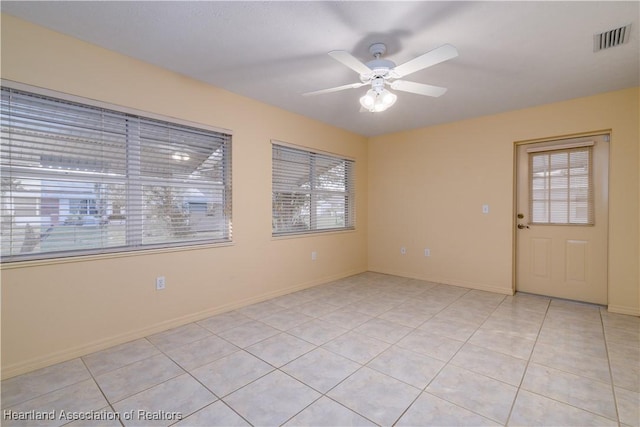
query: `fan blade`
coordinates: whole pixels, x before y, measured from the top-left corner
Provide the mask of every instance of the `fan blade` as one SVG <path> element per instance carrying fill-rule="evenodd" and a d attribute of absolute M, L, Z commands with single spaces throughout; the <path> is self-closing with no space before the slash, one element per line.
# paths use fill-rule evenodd
<path fill-rule="evenodd" d="M 390 84 L 391 88 L 396 90 L 434 97 L 438 97 L 444 94 L 447 90 L 447 88 L 429 85 L 408 81 L 400 80 L 396 80 Z"/>
<path fill-rule="evenodd" d="M 315 91 L 304 93 L 301 95 L 306 96 L 310 96 L 322 94 L 335 92 L 348 89 L 359 88 L 369 83 L 362 83 L 358 82 L 358 83 L 349 84 L 341 86 L 326 89 Z"/>
<path fill-rule="evenodd" d="M 456 57 L 458 56 L 458 51 L 453 45 L 445 44 L 405 63 L 395 67 L 392 71 L 394 75 L 400 78 L 423 69 Z"/>
<path fill-rule="evenodd" d="M 360 74 L 369 74 L 372 70 L 366 65 L 349 53 L 345 51 L 332 51 L 328 53 L 331 57 L 345 65 Z"/>

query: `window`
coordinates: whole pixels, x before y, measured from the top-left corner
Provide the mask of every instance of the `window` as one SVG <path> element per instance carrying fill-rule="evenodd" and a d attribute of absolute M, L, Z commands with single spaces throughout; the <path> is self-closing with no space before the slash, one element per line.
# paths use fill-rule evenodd
<path fill-rule="evenodd" d="M 1 102 L 1 225 L 1 261 L 13 261 L 228 241 L 231 237 L 231 135 L 223 133 L 49 97 L 3 87 Z"/>
<path fill-rule="evenodd" d="M 301 233 L 353 229 L 355 224 L 354 161 L 344 158 L 273 144 L 272 152 L 272 231 L 274 236 Z"/>
<path fill-rule="evenodd" d="M 547 224 L 566 225 L 570 224 L 593 225 L 594 221 L 592 167 L 592 146 L 582 146 L 580 147 L 548 151 L 539 151 L 529 152 L 530 190 L 530 216 L 533 224 Z"/>
<path fill-rule="evenodd" d="M 70 208 L 69 210 L 71 214 L 80 215 L 98 215 L 98 212 L 95 199 L 71 199 L 70 202 Z"/>

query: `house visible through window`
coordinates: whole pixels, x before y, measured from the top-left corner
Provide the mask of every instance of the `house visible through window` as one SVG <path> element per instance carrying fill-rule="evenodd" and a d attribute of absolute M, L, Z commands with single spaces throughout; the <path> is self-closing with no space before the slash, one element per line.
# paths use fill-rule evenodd
<path fill-rule="evenodd" d="M 1 255 L 3 261 L 44 258 L 160 247 L 230 241 L 231 234 L 231 136 L 225 133 L 69 101 L 2 87 L 1 207 Z"/>
<path fill-rule="evenodd" d="M 592 164 L 592 146 L 579 147 L 559 150 L 533 152 L 529 152 L 530 190 L 530 217 L 533 224 L 575 224 L 590 225 L 594 223 Z"/>
<path fill-rule="evenodd" d="M 96 205 L 96 199 L 71 199 L 70 202 L 70 206 L 69 210 L 70 214 L 75 215 L 98 215 L 98 211 Z"/>
<path fill-rule="evenodd" d="M 274 236 L 291 234 L 338 230 L 353 229 L 355 224 L 354 162 L 346 158 L 273 144 L 272 149 L 272 231 Z"/>

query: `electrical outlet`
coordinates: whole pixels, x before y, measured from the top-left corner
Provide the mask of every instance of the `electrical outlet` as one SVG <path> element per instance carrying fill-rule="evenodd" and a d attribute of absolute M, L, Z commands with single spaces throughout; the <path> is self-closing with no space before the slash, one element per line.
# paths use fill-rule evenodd
<path fill-rule="evenodd" d="M 311 260 L 314 261 L 317 259 L 317 253 L 316 251 L 312 251 L 311 254 Z"/>
<path fill-rule="evenodd" d="M 164 276 L 158 276 L 156 279 L 156 290 L 164 290 L 166 286 L 166 280 Z"/>
<path fill-rule="evenodd" d="M 483 206 L 482 204 L 482 213 L 484 214 L 488 214 L 489 212 L 489 206 L 488 204 L 484 204 Z"/>
<path fill-rule="evenodd" d="M 424 256 L 426 257 L 430 257 L 430 250 L 429 248 L 425 248 L 424 251 Z"/>

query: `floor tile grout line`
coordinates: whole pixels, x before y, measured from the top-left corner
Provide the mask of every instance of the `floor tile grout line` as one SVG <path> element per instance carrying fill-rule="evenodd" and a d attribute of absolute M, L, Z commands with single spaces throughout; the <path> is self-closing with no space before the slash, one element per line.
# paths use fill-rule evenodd
<path fill-rule="evenodd" d="M 74 386 L 85 381 L 92 380 L 109 406 L 116 414 L 118 413 L 113 406 L 116 403 L 140 393 L 138 392 L 128 395 L 117 401 L 113 402 L 107 397 L 96 378 L 96 377 L 86 364 L 82 356 L 77 358 L 83 365 L 90 377 L 77 381 L 47 392 L 40 394 L 19 402 L 15 403 L 10 406 L 2 409 L 10 410 L 13 406 L 24 404 L 43 397 L 49 394 L 63 390 L 66 388 Z M 157 354 L 141 359 L 133 363 L 134 363 L 159 355 Z M 120 367 L 106 372 L 104 374 L 115 371 Z M 165 382 L 176 377 L 173 377 L 161 382 L 161 383 Z M 154 386 L 152 386 L 139 392 L 145 391 Z M 131 365 L 132 363 L 121 367 L 125 367 Z M 97 408 L 94 410 L 98 410 L 102 408 Z M 68 422 L 62 425 L 70 424 Z M 118 421 L 122 424 L 121 420 Z"/>
<path fill-rule="evenodd" d="M 92 378 L 85 378 L 48 391 L 46 392 L 31 396 L 21 400 L 12 403 L 8 406 L 2 406 L 1 411 L 10 410 L 14 407 L 42 397 L 48 394 L 62 390 L 70 386 L 72 386 L 93 378 L 90 371 L 85 366 L 81 356 L 61 363 L 71 362 L 72 361 L 78 359 L 82 362 L 91 377 Z M 20 377 L 21 375 L 3 380 L 2 382 L 16 378 Z M 22 375 L 27 375 L 31 373 L 29 372 Z"/>
<path fill-rule="evenodd" d="M 285 333 L 290 336 L 300 339 L 311 344 L 316 346 L 305 353 L 289 361 L 283 365 L 279 367 L 275 366 L 263 359 L 247 350 L 250 346 L 258 343 L 270 338 L 272 337 L 268 337 L 262 340 L 245 347 L 239 347 L 240 350 L 245 352 L 253 356 L 274 368 L 270 371 L 237 389 L 232 391 L 227 394 L 223 396 L 219 396 L 212 391 L 203 384 L 196 378 L 195 379 L 217 397 L 226 404 L 225 398 L 230 395 L 236 392 L 262 378 L 277 370 L 283 373 L 310 388 L 318 392 L 320 390 L 316 390 L 312 387 L 304 383 L 298 379 L 292 376 L 286 372 L 281 370 L 282 367 L 315 350 L 322 347 L 325 343 L 318 345 L 305 340 L 303 338 L 290 334 L 286 331 L 281 331 L 281 333 Z M 339 335 L 341 336 L 354 329 L 350 329 Z M 326 394 L 321 393 L 321 397 Z M 258 319 L 254 319 L 252 320 L 261 321 Z M 332 340 L 336 338 L 335 336 Z M 189 372 L 190 376 L 192 374 Z M 331 350 L 325 349 L 329 351 Z"/>
<path fill-rule="evenodd" d="M 437 396 L 426 390 L 429 386 L 440 374 L 445 368 L 449 366 L 451 362 L 455 357 L 462 349 L 467 344 L 473 345 L 469 341 L 474 334 L 482 327 L 503 302 L 505 298 L 503 298 L 496 306 L 492 312 L 492 314 L 489 314 L 479 325 L 474 331 L 463 343 L 449 359 L 443 366 L 440 370 L 424 388 L 422 393 L 428 393 L 431 395 L 448 402 L 454 405 L 462 408 L 466 410 L 474 413 L 482 417 L 490 420 L 495 421 L 503 425 L 506 425 L 506 421 L 503 423 L 486 415 L 481 414 L 469 408 L 462 406 L 443 397 Z M 474 373 L 500 382 L 509 385 L 514 386 L 505 382 L 471 370 L 465 368 L 461 368 L 469 371 Z M 457 365 L 452 364 L 451 366 L 457 367 Z M 396 423 L 401 419 L 399 418 Z M 454 303 L 452 302 L 450 305 Z M 517 396 L 517 389 L 516 394 Z M 514 400 L 515 402 L 515 395 Z M 512 404 L 513 407 L 513 401 Z"/>
<path fill-rule="evenodd" d="M 109 407 L 114 413 L 118 415 L 118 421 L 120 425 L 124 427 L 124 424 L 120 418 L 119 414 L 115 409 L 113 405 L 109 399 L 107 397 L 102 388 L 91 371 L 82 357 L 80 359 L 83 364 L 89 373 L 90 376 L 96 386 L 107 403 Z"/>
<path fill-rule="evenodd" d="M 539 326 L 535 341 L 528 358 L 515 394 L 513 401 L 506 420 L 504 424 L 506 426 L 508 426 L 519 395 L 530 364 L 532 360 L 534 352 L 548 313 L 551 303 L 551 299 L 549 299 L 546 306 L 545 314 Z"/>
<path fill-rule="evenodd" d="M 606 333 L 606 329 L 604 325 L 604 321 L 602 315 L 602 311 L 598 310 L 600 320 L 603 333 L 603 338 L 607 359 L 607 363 L 609 371 L 611 389 L 613 398 L 614 407 L 616 415 L 616 420 L 619 426 L 621 425 L 620 415 L 619 413 L 617 399 L 613 375 L 613 371 L 611 366 L 611 362 L 610 358 Z"/>
<path fill-rule="evenodd" d="M 201 385 L 214 396 L 216 397 L 216 400 L 200 408 L 195 410 L 187 415 L 181 420 L 177 422 L 179 422 L 193 415 L 214 404 L 217 402 L 221 402 L 223 404 L 239 416 L 244 420 L 250 425 L 252 424 L 244 417 L 239 413 L 212 390 L 211 390 L 197 378 L 189 372 L 187 372 L 188 375 Z M 231 394 L 237 390 L 231 392 L 227 395 Z M 270 373 L 274 371 L 269 371 Z"/>
<path fill-rule="evenodd" d="M 355 371 L 345 377 L 324 393 L 318 390 L 298 379 L 294 377 L 290 374 L 285 371 L 281 371 L 281 367 L 277 369 L 299 382 L 308 387 L 322 394 L 319 397 L 311 403 L 288 419 L 284 424 L 289 421 L 317 401 L 324 397 L 328 398 L 362 417 L 372 422 L 376 425 L 379 424 L 370 419 L 365 415 L 360 413 L 354 409 L 350 408 L 338 401 L 330 397 L 328 394 L 349 378 L 356 374 L 357 372 L 362 370 L 364 367 L 368 367 L 369 369 L 373 369 L 369 367 L 367 365 L 369 362 L 377 357 L 381 354 L 390 349 L 395 344 L 391 344 L 385 349 L 379 353 L 363 364 L 357 361 L 352 360 L 345 356 L 334 352 L 329 349 L 326 349 L 322 347 L 325 343 L 321 344 L 323 345 L 319 345 L 314 349 L 310 351 L 310 352 L 315 350 L 319 348 L 323 348 L 324 350 L 345 358 L 354 362 L 360 365 Z M 376 372 L 389 377 L 397 381 L 400 381 L 407 385 L 411 385 L 404 382 L 386 374 L 378 371 L 374 369 Z M 360 325 L 345 331 L 341 336 L 350 332 L 354 332 L 357 327 L 362 326 Z M 339 336 L 327 341 L 330 342 L 339 337 Z M 293 360 L 284 365 L 285 366 L 293 361 Z M 411 386 L 419 390 L 421 390 L 414 386 Z M 421 395 L 419 391 L 418 396 Z"/>
<path fill-rule="evenodd" d="M 473 333 L 463 343 L 449 359 L 448 361 L 443 361 L 444 363 L 442 367 L 438 371 L 424 387 L 420 391 L 416 397 L 404 410 L 396 420 L 391 425 L 396 425 L 423 393 L 428 393 L 433 396 L 448 402 L 456 406 L 488 419 L 490 419 L 470 409 L 461 406 L 444 398 L 434 395 L 426 390 L 429 386 L 451 362 L 457 353 L 461 350 L 471 337 Z M 417 330 L 435 316 L 449 307 L 469 292 L 467 291 L 454 300 L 452 302 L 436 313 L 430 318 L 415 328 L 414 331 Z M 474 330 L 474 333 L 480 328 L 482 324 Z"/>
<path fill-rule="evenodd" d="M 549 305 L 543 321 L 541 324 L 537 337 L 522 378 L 520 386 L 518 386 L 518 395 L 521 389 L 525 391 L 559 403 L 565 405 L 570 406 L 581 411 L 587 412 L 596 416 L 608 419 L 619 423 L 619 418 L 615 420 L 603 414 L 597 413 L 591 410 L 580 407 L 570 403 L 559 400 L 553 397 L 542 394 L 538 392 L 526 389 L 522 389 L 522 384 L 526 375 L 528 368 L 531 363 L 537 363 L 532 360 L 535 349 L 541 332 L 547 319 L 547 315 L 554 298 L 550 297 L 549 301 Z M 541 364 L 543 366 L 583 378 L 603 384 L 607 384 L 605 382 L 571 372 Z M 517 400 L 517 394 L 511 411 L 512 413 L 515 402 Z M 613 388 L 613 381 L 610 382 Z"/>
<path fill-rule="evenodd" d="M 325 393 L 321 393 L 321 392 L 306 384 L 302 383 L 307 386 L 320 393 L 320 396 L 299 411 L 294 414 L 281 424 L 279 425 L 283 426 L 306 410 L 307 409 L 312 406 L 322 398 L 326 398 L 359 416 L 372 423 L 379 426 L 379 424 L 375 422 L 366 416 L 338 401 L 334 399 L 330 396 L 328 394 L 330 390 L 334 390 L 335 386 Z M 295 380 L 301 382 L 301 381 L 294 377 L 291 377 Z M 361 369 L 359 367 L 354 373 Z M 354 374 L 348 375 L 350 376 Z"/>
<path fill-rule="evenodd" d="M 211 390 L 203 383 L 196 377 L 187 369 L 175 360 L 167 353 L 159 349 L 162 353 L 174 363 L 180 367 L 183 371 L 213 395 L 217 399 L 212 402 L 208 404 L 201 408 L 197 409 L 184 417 L 183 419 L 185 419 L 199 411 L 213 404 L 217 401 L 222 401 L 222 398 L 216 394 L 213 390 Z M 242 349 L 236 346 L 237 350 L 236 350 L 229 354 L 221 357 L 215 360 L 219 360 L 230 355 L 238 352 L 242 350 Z M 212 333 L 214 337 L 215 336 L 223 340 L 225 339 Z M 206 364 L 199 366 L 192 369 L 194 370 L 206 365 Z M 159 383 L 154 386 L 159 385 L 163 383 Z M 226 405 L 226 401 L 222 403 Z M 209 363 L 213 363 L 214 361 Z"/>
<path fill-rule="evenodd" d="M 323 393 L 318 390 L 314 389 L 312 386 L 308 385 L 294 377 L 293 378 L 302 383 L 306 386 L 311 388 L 321 393 L 321 397 L 324 396 L 336 402 L 353 412 L 373 422 L 373 421 L 369 419 L 366 415 L 359 413 L 356 409 L 350 408 L 344 404 L 332 398 L 329 394 L 332 390 L 336 389 L 339 385 L 343 383 L 349 378 L 353 376 L 358 372 L 362 370 L 366 365 L 362 364 L 358 362 L 354 362 L 360 365 L 355 371 L 348 375 L 337 383 L 332 387 Z M 292 376 L 285 372 L 284 373 L 290 376 Z M 377 426 L 379 424 L 374 422 Z M 315 399 L 317 400 L 321 398 Z"/>
<path fill-rule="evenodd" d="M 206 388 L 221 400 L 223 400 L 227 398 L 231 395 L 252 384 L 261 379 L 274 372 L 279 369 L 269 364 L 269 366 L 273 369 L 271 369 L 263 374 L 243 385 L 223 395 L 219 395 L 215 393 L 210 389 L 203 384 Z"/>
<path fill-rule="evenodd" d="M 136 339 L 111 347 L 98 351 L 90 353 L 84 355 L 79 357 L 93 376 L 94 374 L 93 370 L 85 363 L 85 358 L 94 355 L 107 352 L 113 348 L 128 345 L 138 341 L 146 341 L 149 345 L 153 347 L 156 353 L 148 355 L 143 357 L 124 364 L 100 373 L 95 375 L 97 377 L 112 372 L 116 370 L 140 361 L 148 359 L 163 352 L 158 348 L 145 337 L 140 338 Z"/>
<path fill-rule="evenodd" d="M 286 372 L 279 369 L 278 370 L 288 376 L 307 387 L 308 387 L 320 394 L 317 398 L 303 408 L 299 411 L 290 417 L 283 423 L 281 425 L 285 424 L 324 397 L 328 398 L 344 407 L 354 413 L 368 420 L 374 422 L 368 418 L 364 415 L 351 408 L 332 398 L 327 394 L 334 389 L 340 384 L 360 370 L 365 366 L 361 364 L 361 366 L 342 380 L 337 384 L 325 392 L 322 392 L 305 383 L 301 380 Z M 374 424 L 379 425 L 375 421 Z"/>
<path fill-rule="evenodd" d="M 140 394 L 148 391 L 162 384 L 166 383 L 186 374 L 189 373 L 183 370 L 183 372 L 179 374 L 169 378 L 167 378 L 157 383 L 151 385 L 134 393 L 127 395 L 117 400 L 112 402 L 108 398 L 107 400 L 110 404 L 115 405 Z"/>
<path fill-rule="evenodd" d="M 148 342 L 159 351 L 159 353 L 153 354 L 104 372 L 96 376 L 86 363 L 84 359 L 85 357 L 96 353 L 92 353 L 69 360 L 74 360 L 78 359 L 83 365 L 90 377 L 91 378 L 86 378 L 49 391 L 26 399 L 12 404 L 11 406 L 22 404 L 54 392 L 62 390 L 68 387 L 90 379 L 94 382 L 111 408 L 115 410 L 112 406 L 112 402 L 108 399 L 98 381 L 97 382 L 97 377 L 107 374 L 134 364 L 157 356 L 164 353 L 153 344 L 154 343 Z M 135 392 L 134 394 L 128 396 L 113 403 L 117 403 L 136 394 Z M 137 340 L 128 341 L 133 342 L 142 339 L 146 340 L 146 336 Z M 11 409 L 9 407 L 2 409 Z M 105 349 L 104 351 L 109 349 Z"/>
<path fill-rule="evenodd" d="M 423 388 L 416 398 L 412 402 L 403 412 L 393 424 L 396 425 L 404 415 L 419 398 L 422 394 L 427 393 L 430 395 L 447 402 L 458 407 L 487 419 L 492 419 L 475 411 L 469 408 L 464 407 L 443 397 L 436 395 L 426 390 L 428 387 L 451 362 L 453 359 L 465 345 L 466 345 L 473 334 L 472 333 L 469 337 L 451 357 L 448 361 L 444 362 L 444 364 L 432 378 Z M 476 332 L 480 328 L 482 324 L 476 328 Z M 456 364 L 451 366 L 457 366 Z M 471 371 L 477 374 L 479 374 L 475 372 Z M 495 378 L 491 378 L 495 380 Z"/>
<path fill-rule="evenodd" d="M 431 383 L 435 380 L 442 371 L 449 364 L 446 361 L 439 370 L 433 376 L 428 382 L 420 391 L 416 397 L 404 410 L 396 420 L 391 424 L 395 426 L 409 410 L 415 403 L 420 397 L 424 393 L 428 393 L 426 390 Z M 449 403 L 456 404 L 451 402 Z M 447 399 L 442 399 L 445 400 Z M 455 405 L 458 406 L 460 405 Z"/>
<path fill-rule="evenodd" d="M 322 396 L 325 397 L 336 403 L 341 406 L 369 421 L 375 425 L 380 426 L 380 424 L 374 421 L 367 416 L 358 412 L 355 410 L 336 400 L 330 396 L 329 397 L 326 393 Z"/>
<path fill-rule="evenodd" d="M 327 341 L 323 342 L 322 344 L 318 344 L 314 343 L 303 337 L 294 334 L 287 331 L 288 334 L 317 346 L 320 347 L 329 342 L 341 336 L 342 336 L 351 331 L 351 330 L 343 328 L 340 329 L 345 329 L 345 331 L 340 333 L 337 336 L 333 337 Z M 333 326 L 339 327 L 339 326 L 331 324 Z M 296 328 L 294 327 L 295 328 L 290 328 L 292 329 Z"/>
<path fill-rule="evenodd" d="M 219 401 L 229 408 L 244 420 L 250 425 L 253 426 L 253 424 L 234 409 L 231 405 L 227 403 L 225 399 L 229 396 L 265 377 L 279 369 L 269 363 L 261 359 L 242 348 L 240 348 L 233 353 L 244 352 L 259 359 L 263 362 L 268 364 L 272 369 L 249 382 L 223 395 L 219 395 L 217 394 L 203 383 L 196 377 L 191 372 L 187 371 L 187 374 L 191 376 L 196 381 L 217 398 L 218 399 L 202 408 L 196 410 L 188 415 L 186 418 Z M 228 355 L 216 360 L 219 360 L 230 355 Z"/>
<path fill-rule="evenodd" d="M 621 424 L 618 421 L 606 415 L 599 413 L 595 412 L 592 410 L 583 408 L 567 402 L 542 394 L 538 392 L 525 389 L 521 389 L 524 391 L 531 394 L 553 401 L 562 405 L 571 407 L 579 411 L 587 413 L 602 418 L 615 422 L 619 425 Z"/>
<path fill-rule="evenodd" d="M 601 379 L 580 374 L 573 371 L 566 370 L 561 367 L 553 366 L 544 362 L 536 361 L 532 363 L 541 365 L 554 370 L 573 375 L 595 382 L 605 385 L 609 385 L 614 383 L 612 374 L 610 370 L 609 375 L 609 381 L 605 381 Z M 606 357 L 602 359 L 605 360 L 605 358 L 610 369 L 610 362 L 607 348 L 606 339 L 604 331 L 602 337 L 602 342 L 604 345 L 605 353 Z M 545 319 L 542 324 L 536 340 L 536 345 L 538 345 L 539 337 L 541 332 L 544 327 L 546 320 L 546 315 Z M 554 301 L 554 298 L 551 298 L 550 301 Z M 578 331 L 570 331 L 576 333 Z M 597 322 L 591 322 L 595 324 Z M 598 358 L 594 356 L 593 358 Z M 535 351 L 535 345 L 534 348 Z"/>
<path fill-rule="evenodd" d="M 114 405 L 132 397 L 148 391 L 160 385 L 168 382 L 186 374 L 190 376 L 204 386 L 200 381 L 193 377 L 193 375 L 163 350 L 154 343 L 144 337 L 149 343 L 157 349 L 160 353 L 148 357 L 128 364 L 116 369 L 109 371 L 110 372 L 126 367 L 143 360 L 146 360 L 159 355 L 163 355 L 182 370 L 184 372 L 154 384 L 142 390 L 136 392 L 130 395 L 125 396 L 118 400 L 113 402 L 109 399 L 108 399 L 95 379 L 96 383 L 105 397 L 105 398 L 116 414 L 118 413 L 115 409 Z M 185 418 L 204 408 L 202 407 L 185 416 Z M 217 395 L 207 388 L 208 391 L 210 392 L 219 400 Z M 192 342 L 181 344 L 184 345 L 189 344 Z M 216 401 L 209 403 L 211 404 Z"/>
<path fill-rule="evenodd" d="M 550 366 L 547 362 L 535 361 L 531 361 L 531 363 L 542 366 L 546 368 L 566 374 L 579 377 L 586 380 L 601 384 L 606 386 L 613 385 L 613 381 L 604 381 L 600 379 L 583 375 L 579 373 L 574 372 L 554 366 Z M 601 359 L 604 361 L 606 359 Z"/>
<path fill-rule="evenodd" d="M 248 350 L 247 349 L 247 348 L 252 346 L 256 344 L 252 344 L 252 345 L 242 349 L 243 350 L 249 354 L 255 357 L 273 367 L 277 370 L 280 370 L 280 368 L 304 356 L 317 349 L 319 346 L 316 345 L 312 343 L 308 343 L 315 346 L 317 346 L 316 347 L 309 350 L 289 361 L 279 366 L 276 366 L 264 359 L 258 355 L 255 354 Z M 292 335 L 289 335 L 294 337 L 295 338 L 299 338 Z M 307 342 L 309 341 L 304 341 Z"/>
<path fill-rule="evenodd" d="M 424 320 L 424 322 L 417 326 L 412 328 L 413 330 L 407 333 L 405 336 L 415 332 L 417 329 L 430 319 Z M 385 342 L 389 346 L 386 349 L 376 355 L 374 358 L 378 356 L 383 352 L 387 350 L 392 346 L 397 344 L 404 337 L 392 344 Z M 444 307 L 438 312 L 436 314 L 443 310 L 447 307 L 452 304 L 468 292 L 469 291 L 462 293 L 459 297 L 454 300 L 448 305 Z M 335 354 L 339 355 L 360 364 L 360 362 L 356 361 L 345 356 L 335 352 L 328 348 L 325 348 L 325 350 L 330 351 Z M 349 332 L 355 332 L 355 329 L 362 325 L 362 324 L 348 330 L 344 333 L 339 336 L 344 335 Z M 371 338 L 373 338 L 383 342 L 383 341 L 377 338 L 361 333 L 361 334 Z M 336 337 L 331 340 L 323 344 L 319 347 L 321 347 L 330 342 L 340 337 Z M 392 310 L 393 309 L 388 309 L 385 313 Z M 380 318 L 377 316 L 373 316 L 372 318 Z M 369 363 L 373 358 L 366 362 Z M 431 318 L 436 315 L 434 314 Z M 403 324 L 399 326 L 404 326 Z M 365 363 L 363 366 L 367 364 Z M 400 305 L 403 303 L 399 304 Z"/>
<path fill-rule="evenodd" d="M 461 294 L 456 298 L 439 310 L 431 315 L 429 318 L 424 321 L 414 328 L 414 331 L 420 329 L 421 325 L 422 326 L 430 320 L 432 319 L 438 314 L 442 312 L 447 308 L 464 296 L 468 291 L 467 289 L 467 291 Z M 428 293 L 428 289 L 426 292 Z"/>
<path fill-rule="evenodd" d="M 262 359 L 258 356 L 246 350 L 246 347 L 240 349 L 246 352 L 251 355 L 266 363 L 275 369 L 270 371 L 237 389 L 223 396 L 218 398 L 226 404 L 227 404 L 224 399 L 234 393 L 246 387 L 260 379 L 276 371 L 278 371 L 286 375 L 294 380 L 315 391 L 319 393 L 320 396 L 304 408 L 285 421 L 284 424 L 301 412 L 323 397 L 324 396 L 330 398 L 327 393 L 356 372 L 361 369 L 365 365 L 362 365 L 358 362 L 353 361 L 361 366 L 357 370 L 345 378 L 329 390 L 327 392 L 323 393 L 293 376 L 287 372 L 282 370 L 281 368 L 292 362 L 317 349 L 322 347 L 325 343 L 318 345 L 313 343 L 309 343 L 316 347 L 299 356 L 279 367 L 275 367 L 270 363 Z M 353 329 L 348 329 L 337 337 L 335 337 L 328 341 L 327 342 L 331 341 L 351 331 Z M 349 408 L 346 408 L 363 417 L 366 419 L 368 419 L 361 414 Z M 303 338 L 295 337 L 303 340 Z M 325 349 L 326 351 L 330 351 L 329 349 Z M 345 356 L 339 355 L 343 358 Z M 288 335 L 296 337 L 290 334 Z M 305 342 L 309 342 L 306 339 Z M 333 352 L 331 353 L 338 354 Z M 227 406 L 231 407 L 230 405 Z M 269 338 L 264 338 L 267 339 Z"/>
<path fill-rule="evenodd" d="M 255 356 L 254 354 L 247 350 L 250 347 L 265 341 L 278 335 L 285 334 L 304 341 L 310 344 L 315 346 L 320 347 L 329 342 L 351 331 L 352 330 L 346 330 L 346 331 L 337 336 L 332 338 L 328 341 L 322 344 L 318 345 L 305 339 L 305 338 L 297 336 L 287 331 L 279 331 L 279 333 L 270 336 L 248 345 L 244 347 L 241 347 L 236 344 L 233 344 L 230 340 L 229 342 L 239 348 L 246 351 L 251 354 Z M 264 361 L 268 364 L 269 362 Z M 309 322 L 304 322 L 307 323 Z M 294 328 L 289 328 L 292 329 Z M 299 356 L 300 357 L 303 355 Z"/>
<path fill-rule="evenodd" d="M 415 399 L 411 402 L 394 422 L 393 425 L 397 424 L 404 415 L 408 412 L 411 407 L 419 398 L 424 393 L 428 393 L 430 395 L 448 402 L 456 406 L 471 412 L 488 419 L 490 419 L 468 408 L 463 407 L 442 397 L 436 396 L 426 390 L 429 386 L 449 364 L 455 356 L 468 342 L 471 337 L 486 321 L 491 316 L 489 315 L 474 331 L 463 343 L 449 359 L 448 361 L 443 361 L 444 363 L 442 367 L 438 371 L 422 389 Z M 419 330 L 424 330 L 420 328 L 431 320 L 461 299 L 471 291 L 468 290 L 461 294 L 440 310 L 436 312 L 429 318 L 414 328 L 414 331 Z M 500 303 L 495 308 L 499 307 Z M 425 332 L 429 333 L 426 329 Z M 410 351 L 409 349 L 405 349 Z"/>
<path fill-rule="evenodd" d="M 295 338 L 300 339 L 314 346 L 315 347 L 280 366 L 275 366 L 269 362 L 263 359 L 259 356 L 255 354 L 246 349 L 251 346 L 264 341 L 272 337 L 268 337 L 262 340 L 243 348 L 244 347 L 239 347 L 238 351 L 242 351 L 256 358 L 272 367 L 273 369 L 263 375 L 236 389 L 220 397 L 211 390 L 201 383 L 204 386 L 221 400 L 224 401 L 224 397 L 225 398 L 234 393 L 262 378 L 276 371 L 279 371 L 297 381 L 317 392 L 321 393 L 321 395 L 325 395 L 309 385 L 305 384 L 305 383 L 286 372 L 281 369 L 281 368 L 294 361 L 322 347 L 325 343 L 318 345 L 305 340 L 303 338 L 290 334 L 286 331 L 282 331 L 281 333 L 286 334 Z M 346 330 L 345 332 L 340 335 L 341 336 L 350 331 Z M 324 349 L 328 351 L 328 349 Z"/>

